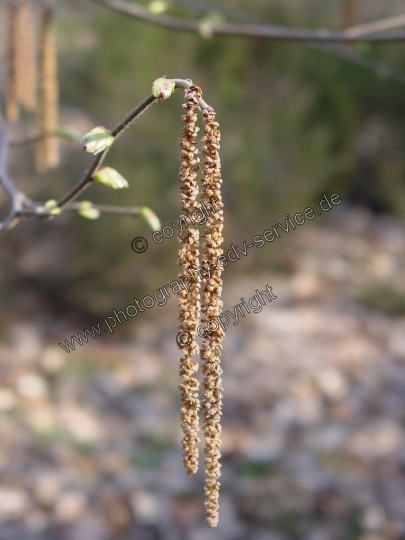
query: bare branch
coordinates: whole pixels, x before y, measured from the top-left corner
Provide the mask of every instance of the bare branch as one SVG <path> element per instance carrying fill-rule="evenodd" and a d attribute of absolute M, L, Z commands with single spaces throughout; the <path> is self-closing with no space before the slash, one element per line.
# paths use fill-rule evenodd
<path fill-rule="evenodd" d="M 110 132 L 115 138 L 119 136 L 125 129 L 127 127 L 148 108 L 156 99 L 154 96 L 150 95 L 137 107 L 121 122 Z"/>
<path fill-rule="evenodd" d="M 6 192 L 11 202 L 11 209 L 8 216 L 0 224 L 0 229 L 12 228 L 24 218 L 31 217 L 37 217 L 43 219 L 53 219 L 55 215 L 50 214 L 46 205 L 32 201 L 23 194 L 17 191 L 6 170 L 8 143 L 6 127 L 3 119 L 0 115 L 0 184 Z M 80 203 L 74 203 L 73 200 L 91 184 L 93 175 L 99 170 L 109 150 L 108 146 L 104 151 L 98 154 L 79 182 L 57 201 L 57 206 L 61 209 L 80 210 Z M 152 95 L 150 95 L 123 119 L 111 132 L 115 139 L 138 117 L 153 103 L 158 99 Z M 91 205 L 96 209 L 108 213 L 136 215 L 142 212 L 142 207 L 125 208 L 106 205 Z M 60 135 L 60 132 L 43 134 L 21 142 L 22 143 L 35 142 L 40 138 L 51 136 Z M 175 79 L 176 87 L 187 88 L 192 84 L 191 80 Z M 209 106 L 201 99 L 200 105 L 203 109 Z"/>
<path fill-rule="evenodd" d="M 8 144 L 9 148 L 19 148 L 35 143 L 39 142 L 50 137 L 56 137 L 70 141 L 75 142 L 80 138 L 73 134 L 73 132 L 70 133 L 61 129 L 56 131 L 34 135 L 21 140 L 11 141 L 10 140 Z"/>
<path fill-rule="evenodd" d="M 287 41 L 323 43 L 330 42 L 341 43 L 360 42 L 391 43 L 405 41 L 405 31 L 389 32 L 379 34 L 374 32 L 380 31 L 380 28 L 374 29 L 355 27 L 340 31 L 325 29 L 296 29 L 272 25 L 252 24 L 221 23 L 212 25 L 212 36 L 227 36 L 251 38 L 283 40 Z M 170 16 L 153 14 L 145 8 L 135 3 L 124 0 L 93 0 L 93 2 L 115 10 L 123 14 L 131 16 L 162 27 L 168 28 L 172 30 L 199 33 L 201 32 L 201 26 L 199 21 L 182 19 Z M 375 23 L 380 23 L 383 28 L 382 20 Z M 354 34 L 350 33 L 354 28 Z M 394 25 L 403 26 L 398 24 Z"/>
<path fill-rule="evenodd" d="M 18 220 L 16 220 L 17 213 L 22 207 L 25 200 L 25 195 L 17 190 L 8 175 L 7 168 L 7 162 L 8 140 L 5 122 L 3 117 L 0 112 L 0 184 L 8 195 L 11 203 L 11 208 L 9 214 L 0 225 L 0 229 L 11 228 L 11 225 L 17 224 Z"/>
<path fill-rule="evenodd" d="M 143 207 L 125 207 L 109 205 L 97 204 L 92 203 L 91 207 L 98 210 L 103 213 L 114 214 L 126 215 L 137 216 L 141 211 Z M 81 202 L 74 202 L 65 207 L 65 210 L 71 210 L 76 211 L 81 209 Z"/>
<path fill-rule="evenodd" d="M 107 148 L 96 157 L 93 163 L 85 173 L 82 179 L 70 190 L 58 200 L 58 206 L 62 208 L 72 201 L 89 186 L 92 181 L 92 176 L 98 171 L 110 148 Z M 138 117 L 154 102 L 158 99 L 152 95 L 150 95 L 121 122 L 114 128 L 111 132 L 115 139 Z M 187 89 L 192 84 L 192 80 L 172 79 L 175 83 L 177 87 Z M 206 108 L 209 106 L 200 98 L 200 105 L 202 109 Z"/>
<path fill-rule="evenodd" d="M 59 207 L 62 208 L 75 198 L 87 188 L 92 181 L 92 177 L 99 169 L 107 154 L 109 149 L 107 148 L 95 158 L 91 166 L 87 169 L 82 178 L 78 183 L 69 190 L 66 194 L 59 198 L 57 202 Z"/>
<path fill-rule="evenodd" d="M 29 199 L 22 193 L 17 190 L 7 173 L 7 153 L 9 145 L 5 123 L 3 118 L 0 114 L 0 184 L 4 189 L 8 196 L 11 202 L 11 208 L 9 214 L 0 224 L 0 230 L 9 229 L 18 224 L 23 218 L 30 217 L 38 217 L 48 219 L 52 219 L 54 216 L 47 214 L 47 209 L 40 203 L 34 202 Z M 95 158 L 92 164 L 85 173 L 82 179 L 57 201 L 59 208 L 63 208 L 73 201 L 76 197 L 88 187 L 92 181 L 92 177 L 99 169 L 110 148 L 107 148 Z M 116 138 L 141 114 L 157 99 L 154 96 L 150 95 L 114 128 L 111 133 Z M 44 137 L 60 135 L 60 132 L 40 135 L 33 138 L 27 142 L 36 142 Z M 25 144 L 28 140 L 20 142 Z"/>
<path fill-rule="evenodd" d="M 360 24 L 347 29 L 346 33 L 354 37 L 358 35 L 362 35 L 370 33 L 386 31 L 395 28 L 399 28 L 405 26 L 405 14 L 400 14 L 400 15 L 379 20 L 368 23 Z"/>
<path fill-rule="evenodd" d="M 312 50 L 317 50 L 355 64 L 373 72 L 379 77 L 384 78 L 389 78 L 401 84 L 405 85 L 405 73 L 400 70 L 381 60 L 362 54 L 353 47 L 348 48 L 346 43 L 314 43 L 308 42 L 303 44 Z M 217 12 L 233 20 L 241 23 L 262 24 L 266 21 L 260 18 L 231 7 L 216 4 L 208 0 L 175 0 L 175 4 L 179 5 L 195 14 L 208 14 L 213 12 Z M 356 32 L 361 29 L 364 34 L 370 31 L 387 30 L 400 27 L 404 21 L 404 14 L 370 23 L 353 26 L 350 31 Z"/>
<path fill-rule="evenodd" d="M 96 157 L 92 164 L 87 170 L 81 180 L 57 201 L 60 208 L 65 207 L 68 203 L 72 201 L 89 186 L 92 181 L 92 176 L 98 171 L 110 148 L 107 148 Z M 157 99 L 150 94 L 146 99 L 119 123 L 110 133 L 116 138 L 139 116 Z"/>

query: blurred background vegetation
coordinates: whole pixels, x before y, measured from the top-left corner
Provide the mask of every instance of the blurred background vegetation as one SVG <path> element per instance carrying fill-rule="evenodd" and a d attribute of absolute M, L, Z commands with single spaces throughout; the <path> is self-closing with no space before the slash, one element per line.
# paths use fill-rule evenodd
<path fill-rule="evenodd" d="M 290 214 L 316 203 L 324 193 L 339 192 L 346 207 L 361 205 L 375 212 L 387 212 L 401 219 L 405 218 L 404 89 L 405 84 L 404 45 L 346 45 L 346 52 L 366 61 L 371 58 L 392 67 L 393 78 L 383 68 L 371 70 L 327 52 L 301 44 L 238 38 L 206 38 L 156 27 L 106 9 L 86 0 L 57 1 L 61 118 L 63 123 L 76 125 L 81 135 L 96 124 L 112 127 L 150 92 L 151 79 L 160 76 L 190 78 L 203 89 L 205 99 L 216 108 L 222 131 L 222 157 L 225 209 L 225 243 L 243 241 Z M 129 217 L 104 216 L 93 223 L 67 213 L 51 223 L 27 222 L 2 238 L 12 252 L 20 247 L 26 254 L 27 244 L 42 243 L 56 239 L 64 244 L 55 250 L 56 262 L 49 269 L 49 255 L 17 270 L 9 260 L 11 277 L 25 272 L 24 278 L 52 297 L 51 306 L 100 314 L 125 301 L 133 294 L 153 290 L 176 273 L 176 238 L 151 246 L 146 256 L 135 256 L 129 247 L 133 236 L 149 232 L 144 224 Z M 149 206 L 158 214 L 163 225 L 179 217 L 177 176 L 182 94 L 179 90 L 167 103 L 157 103 L 128 130 L 111 151 L 107 162 L 131 182 L 125 194 L 93 186 L 81 197 L 95 202 Z M 309 0 L 296 3 L 235 0 L 213 4 L 192 1 L 188 7 L 202 9 L 201 17 L 224 8 L 234 10 L 242 20 L 261 20 L 289 26 L 340 28 L 342 21 L 342 1 Z M 10 158 L 13 177 L 37 200 L 56 198 L 77 180 L 91 159 L 78 146 L 64 144 L 61 168 L 41 176 L 33 174 L 31 150 L 14 151 Z M 385 2 L 357 1 L 357 23 L 397 14 L 402 3 L 393 0 Z M 251 269 L 277 264 L 277 257 L 258 252 L 250 260 Z M 187 17 L 183 3 L 167 4 L 171 13 Z"/>

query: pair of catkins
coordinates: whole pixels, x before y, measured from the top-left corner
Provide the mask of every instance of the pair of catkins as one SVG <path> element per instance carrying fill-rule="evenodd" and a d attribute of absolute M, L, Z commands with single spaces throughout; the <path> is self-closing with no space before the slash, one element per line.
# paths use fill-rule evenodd
<path fill-rule="evenodd" d="M 16 122 L 19 118 L 21 105 L 28 112 L 35 111 L 35 126 L 38 133 L 47 135 L 56 134 L 58 127 L 58 95 L 57 60 L 55 34 L 54 0 L 43 0 L 37 4 L 29 0 L 7 0 L 5 10 L 7 30 L 6 63 L 5 116 L 9 123 Z M 58 165 L 58 137 L 47 136 L 40 139 L 36 144 L 36 167 L 39 172 L 43 172 Z M 34 6 L 39 13 L 39 29 L 36 28 L 36 19 L 33 12 Z"/>
<path fill-rule="evenodd" d="M 179 292 L 179 333 L 188 334 L 190 338 L 182 349 L 179 371 L 182 381 L 180 385 L 181 401 L 181 418 L 183 433 L 182 443 L 186 470 L 191 475 L 198 469 L 199 413 L 201 408 L 205 459 L 205 503 L 207 524 L 214 527 L 218 522 L 219 497 L 221 414 L 223 390 L 222 386 L 220 360 L 224 331 L 217 325 L 209 325 L 222 311 L 222 291 L 221 266 L 215 263 L 222 253 L 223 205 L 221 197 L 221 177 L 219 151 L 220 131 L 212 107 L 201 107 L 201 89 L 192 84 L 186 91 L 186 102 L 183 106 L 187 113 L 182 117 L 185 124 L 182 130 L 179 180 L 182 210 L 187 216 L 195 211 L 202 202 L 218 208 L 207 219 L 201 240 L 202 247 L 201 260 L 199 251 L 200 239 L 198 230 L 190 227 L 179 238 L 180 246 L 178 263 L 182 266 L 179 279 L 191 274 L 195 277 L 189 287 Z M 197 141 L 198 128 L 196 124 L 198 110 L 202 111 L 204 127 L 203 146 L 203 158 L 200 193 L 197 179 L 200 163 Z M 200 403 L 199 384 L 196 375 L 198 363 L 192 358 L 200 354 L 203 373 L 202 398 Z M 201 319 L 206 328 L 206 335 L 200 348 L 196 341 L 197 329 Z M 210 267 L 209 277 L 202 277 L 198 270 Z"/>

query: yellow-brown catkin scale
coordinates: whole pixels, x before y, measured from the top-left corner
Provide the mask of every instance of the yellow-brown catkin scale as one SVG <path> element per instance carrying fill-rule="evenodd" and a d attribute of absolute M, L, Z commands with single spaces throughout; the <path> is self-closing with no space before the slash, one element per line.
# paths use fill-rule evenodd
<path fill-rule="evenodd" d="M 179 274 L 179 278 L 186 277 L 187 283 L 191 282 L 187 289 L 179 292 L 179 333 L 186 333 L 191 336 L 192 340 L 182 351 L 182 356 L 180 360 L 179 373 L 182 379 L 180 387 L 181 403 L 181 421 L 183 432 L 183 461 L 188 474 L 194 474 L 198 468 L 198 462 L 199 422 L 198 415 L 200 404 L 198 393 L 200 384 L 194 375 L 198 368 L 197 362 L 192 361 L 192 357 L 198 355 L 199 347 L 196 341 L 197 330 L 200 314 L 200 284 L 198 272 L 199 264 L 199 231 L 189 227 L 178 239 L 181 245 L 178 262 L 182 269 Z M 197 146 L 197 134 L 199 129 L 196 125 L 197 117 L 196 111 L 199 107 L 198 101 L 201 91 L 197 86 L 191 86 L 186 92 L 186 102 L 183 106 L 187 112 L 182 118 L 185 124 L 182 130 L 180 164 L 178 180 L 180 184 L 180 193 L 182 209 L 186 216 L 196 210 L 200 206 L 197 201 L 198 189 L 196 181 L 199 160 Z M 190 271 L 196 280 L 190 278 Z"/>
<path fill-rule="evenodd" d="M 33 19 L 30 4 L 27 0 L 18 0 L 16 11 L 16 27 L 15 32 L 17 41 L 16 52 L 16 93 L 18 102 L 28 111 L 34 110 L 36 103 L 36 76 L 34 46 L 34 36 Z"/>
<path fill-rule="evenodd" d="M 42 13 L 40 45 L 38 103 L 36 108 L 37 114 L 36 128 L 39 134 L 43 134 L 55 132 L 58 126 L 58 96 L 57 63 L 55 33 L 55 25 L 53 8 L 50 2 L 47 2 Z M 55 167 L 58 163 L 59 145 L 57 137 L 46 137 L 37 143 L 36 148 L 36 166 L 38 171 L 41 172 L 49 168 Z"/>
<path fill-rule="evenodd" d="M 7 55 L 7 74 L 5 98 L 5 115 L 8 122 L 16 122 L 19 118 L 19 109 L 17 93 L 17 67 L 18 49 L 19 47 L 17 27 L 18 11 L 18 5 L 16 0 L 9 0 L 8 4 L 7 17 L 9 25 Z"/>
<path fill-rule="evenodd" d="M 221 186 L 222 182 L 220 168 L 219 147 L 220 135 L 219 126 L 215 119 L 215 111 L 209 107 L 203 110 L 204 128 L 203 147 L 204 163 L 201 197 L 206 205 L 214 203 L 219 209 L 216 213 L 210 213 L 203 235 L 203 250 L 201 263 L 203 268 L 211 267 L 211 277 L 203 280 L 202 305 L 202 321 L 207 329 L 201 350 L 201 358 L 203 365 L 203 400 L 202 404 L 203 420 L 205 462 L 205 497 L 206 519 L 209 526 L 215 527 L 218 522 L 219 497 L 220 457 L 220 448 L 222 397 L 223 390 L 222 385 L 220 359 L 224 332 L 221 327 L 217 328 L 216 317 L 221 314 L 223 305 L 221 298 L 222 289 L 221 266 L 217 264 L 217 259 L 224 252 L 221 248 L 223 223 L 223 205 L 221 195 Z"/>

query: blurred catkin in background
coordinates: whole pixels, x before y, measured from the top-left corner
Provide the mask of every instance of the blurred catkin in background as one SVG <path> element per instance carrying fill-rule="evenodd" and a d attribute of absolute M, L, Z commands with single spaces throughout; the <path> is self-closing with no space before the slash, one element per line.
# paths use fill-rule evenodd
<path fill-rule="evenodd" d="M 38 133 L 43 134 L 48 134 L 53 133 L 57 130 L 58 122 L 58 95 L 57 60 L 54 10 L 52 2 L 46 2 L 41 18 L 40 37 L 39 71 L 38 103 L 36 113 L 36 125 Z M 36 165 L 38 171 L 44 171 L 49 168 L 55 167 L 58 163 L 59 145 L 57 137 L 45 137 L 45 138 L 37 143 L 36 152 Z"/>

